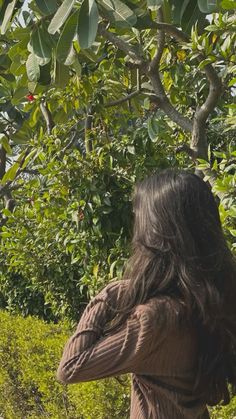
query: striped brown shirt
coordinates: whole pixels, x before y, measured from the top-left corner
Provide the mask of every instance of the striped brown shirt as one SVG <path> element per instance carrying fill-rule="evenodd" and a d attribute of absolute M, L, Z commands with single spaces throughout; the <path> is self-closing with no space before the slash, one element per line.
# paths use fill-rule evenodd
<path fill-rule="evenodd" d="M 66 345 L 57 373 L 58 380 L 64 383 L 75 383 L 103 378 L 132 372 L 131 411 L 130 418 L 135 419 L 208 419 L 209 415 L 205 404 L 200 401 L 194 394 L 192 390 L 196 370 L 197 348 L 197 340 L 195 330 L 186 327 L 181 329 L 176 325 L 167 330 L 163 321 L 163 311 L 167 309 L 168 299 L 152 298 L 146 304 L 138 305 L 126 321 L 117 331 L 104 335 L 104 326 L 112 319 L 112 311 L 109 304 L 115 307 L 117 300 L 125 289 L 125 281 L 118 281 L 110 284 L 97 295 L 88 305 L 83 314 L 75 332 Z M 174 318 L 178 318 L 178 307 L 173 305 L 171 310 L 176 310 Z"/>

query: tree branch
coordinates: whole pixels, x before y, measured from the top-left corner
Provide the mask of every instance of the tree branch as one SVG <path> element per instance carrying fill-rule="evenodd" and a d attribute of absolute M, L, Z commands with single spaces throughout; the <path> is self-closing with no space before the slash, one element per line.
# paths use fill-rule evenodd
<path fill-rule="evenodd" d="M 189 42 L 189 37 L 186 33 L 181 30 L 180 30 L 173 25 L 162 22 L 158 21 L 160 22 L 156 22 L 156 27 L 160 30 L 164 32 L 173 37 L 181 42 Z"/>
<path fill-rule="evenodd" d="M 91 134 L 93 119 L 93 106 L 91 105 L 87 107 L 87 115 L 85 121 L 84 133 L 85 143 L 86 154 L 89 154 L 92 150 L 92 143 Z"/>
<path fill-rule="evenodd" d="M 179 115 L 170 108 L 171 104 L 166 101 L 165 94 L 159 75 L 152 74 L 152 68 L 150 75 L 154 89 L 160 102 L 160 106 L 173 121 L 177 123 L 185 129 L 189 127 L 188 131 L 192 132 L 192 136 L 190 148 L 191 148 L 194 159 L 201 158 L 207 159 L 207 150 L 206 127 L 206 121 L 209 115 L 214 109 L 220 96 L 222 89 L 222 84 L 214 68 L 211 64 L 204 65 L 204 69 L 209 85 L 209 92 L 205 101 L 196 111 L 192 122 L 182 121 L 180 117 L 184 118 L 180 113 Z M 163 31 L 181 42 L 189 42 L 190 40 L 187 34 L 173 26 L 162 22 L 156 22 L 156 24 L 159 29 L 159 33 Z M 149 67 L 153 66 L 154 58 L 158 62 L 159 57 L 157 52 Z M 199 62 L 203 61 L 206 57 L 201 53 L 199 56 Z"/>
<path fill-rule="evenodd" d="M 107 30 L 106 29 L 103 25 L 100 25 L 98 29 L 98 33 L 108 40 L 119 49 L 123 51 L 127 55 L 131 58 L 132 61 L 135 65 L 140 66 L 144 65 L 145 63 L 144 59 L 137 53 L 135 49 L 122 39 L 113 33 Z"/>
<path fill-rule="evenodd" d="M 157 32 L 157 47 L 156 52 L 148 67 L 148 72 L 156 97 L 156 102 L 159 107 L 163 110 L 170 119 L 179 125 L 182 129 L 186 131 L 191 132 L 193 127 L 191 120 L 184 116 L 172 105 L 167 96 L 161 81 L 159 71 L 159 67 L 165 44 L 165 33 L 162 27 L 166 28 L 166 24 L 162 24 L 162 23 L 158 21 L 157 24 L 160 29 Z M 158 18 L 160 20 L 164 19 L 161 11 L 159 11 Z M 168 28 L 172 25 L 167 25 Z"/>
<path fill-rule="evenodd" d="M 27 148 L 24 155 L 21 160 L 18 168 L 16 172 L 15 177 L 13 181 L 10 180 L 5 183 L 4 185 L 0 185 L 0 197 L 8 194 L 13 190 L 18 189 L 18 185 L 13 185 L 13 183 L 16 179 L 25 169 L 22 170 L 22 167 L 29 152 L 29 148 Z M 4 173 L 2 177 L 2 172 L 1 175 L 1 180 L 5 173 Z M 1 161 L 1 156 L 0 158 L 0 163 Z"/>
<path fill-rule="evenodd" d="M 125 102 L 130 100 L 135 97 L 141 93 L 142 89 L 139 89 L 119 99 L 109 102 L 105 104 L 104 105 L 105 108 L 114 107 L 112 106 L 117 106 Z"/>
<path fill-rule="evenodd" d="M 47 103 L 44 101 L 43 100 L 40 104 L 40 108 L 43 116 L 45 120 L 47 129 L 47 133 L 50 135 L 54 126 L 55 125 L 53 120 L 52 117 L 51 113 L 48 108 Z"/>
<path fill-rule="evenodd" d="M 3 145 L 0 145 L 0 178 L 1 180 L 4 176 L 6 172 L 7 153 Z M 3 199 L 4 197 L 5 209 L 12 211 L 14 208 L 15 202 L 13 198 L 12 197 L 11 193 L 7 188 L 2 195 Z M 1 214 L 1 218 L 0 225 L 1 227 L 6 223 L 7 219 L 7 217 L 6 217 Z"/>
<path fill-rule="evenodd" d="M 165 44 L 165 32 L 162 30 L 158 30 L 157 33 L 157 45 L 156 52 L 150 64 L 150 67 L 149 67 L 151 71 L 158 71 L 164 48 Z M 163 16 L 162 9 L 159 9 L 158 12 L 157 18 L 160 22 L 161 21 L 163 20 Z M 156 22 L 157 24 L 159 23 L 157 22 Z"/>

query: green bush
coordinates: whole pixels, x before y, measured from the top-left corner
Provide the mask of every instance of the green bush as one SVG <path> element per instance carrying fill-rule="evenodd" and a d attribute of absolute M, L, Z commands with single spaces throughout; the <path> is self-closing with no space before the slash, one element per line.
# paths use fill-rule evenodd
<path fill-rule="evenodd" d="M 120 385 L 116 379 L 108 379 L 68 386 L 61 385 L 55 379 L 55 372 L 66 340 L 70 332 L 68 324 L 62 323 L 57 325 L 45 323 L 41 320 L 32 317 L 24 318 L 0 311 L 0 326 L 1 330 L 0 341 L 0 415 L 5 419 L 34 419 L 45 417 L 56 419 L 125 419 L 129 417 L 129 401 L 130 385 L 127 377 L 127 385 Z M 236 415 L 236 396 L 228 406 L 212 408 L 212 419 L 234 419 Z"/>
<path fill-rule="evenodd" d="M 0 311 L 0 326 L 1 330 L 0 341 L 0 415 L 5 419 L 34 419 L 44 417 L 56 419 L 94 419 L 125 418 L 129 416 L 129 386 L 122 386 L 114 379 L 110 379 L 70 386 L 61 385 L 55 379 L 55 373 L 64 345 L 69 333 L 69 328 L 67 324 L 50 325 L 32 317 L 24 318 Z"/>

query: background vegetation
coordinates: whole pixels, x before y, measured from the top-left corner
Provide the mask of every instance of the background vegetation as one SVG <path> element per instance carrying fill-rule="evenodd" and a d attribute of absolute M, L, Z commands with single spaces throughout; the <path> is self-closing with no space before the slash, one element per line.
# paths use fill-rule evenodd
<path fill-rule="evenodd" d="M 74 324 L 90 298 L 111 279 L 121 276 L 124 263 L 129 254 L 129 242 L 132 231 L 132 217 L 131 200 L 134 183 L 149 173 L 167 167 L 181 167 L 196 171 L 210 183 L 218 201 L 223 226 L 230 247 L 235 252 L 236 220 L 235 186 L 236 151 L 235 142 L 236 120 L 236 69 L 235 0 L 147 0 L 143 1 L 97 0 L 64 0 L 32 1 L 8 0 L 0 3 L 0 274 L 0 320 L 6 333 L 2 336 L 0 364 L 2 371 L 1 392 L 10 404 L 0 405 L 5 418 L 50 416 L 56 418 L 65 411 L 61 417 L 76 417 L 78 409 L 90 409 L 90 403 L 77 404 L 91 392 L 91 410 L 85 411 L 79 417 L 99 417 L 125 417 L 127 406 L 127 392 L 117 384 L 95 383 L 64 390 L 54 382 L 54 369 L 69 328 L 62 322 L 59 326 L 47 325 L 34 318 L 23 320 L 12 315 L 34 315 L 49 322 L 67 321 Z M 236 415 L 235 401 L 230 406 L 214 414 L 231 419 Z M 33 365 L 39 365 L 39 370 L 32 376 Z M 116 399 L 116 413 L 110 411 L 113 407 Z"/>

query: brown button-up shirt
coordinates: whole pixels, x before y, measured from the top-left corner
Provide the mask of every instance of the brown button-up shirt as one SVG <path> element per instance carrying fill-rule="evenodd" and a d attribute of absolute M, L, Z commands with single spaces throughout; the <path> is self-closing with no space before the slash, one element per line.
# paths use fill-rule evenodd
<path fill-rule="evenodd" d="M 111 312 L 110 305 L 115 306 L 117 300 L 125 288 L 125 281 L 118 281 L 110 284 L 99 293 L 89 304 L 83 314 L 75 332 L 66 345 L 57 373 L 58 380 L 64 383 L 75 383 L 103 378 L 132 372 L 131 411 L 130 419 L 208 419 L 209 415 L 205 404 L 194 395 L 193 386 L 196 371 L 197 349 L 197 340 L 195 331 L 189 327 L 179 328 L 177 324 L 167 330 L 163 321 L 163 310 L 170 310 L 170 302 L 164 298 L 152 298 L 147 303 L 136 306 L 135 310 L 118 330 L 106 335 L 103 328 L 111 318 Z M 175 310 L 173 318 L 178 318 L 178 306 L 171 305 L 171 310 Z"/>

